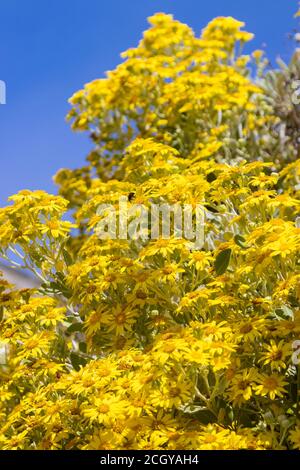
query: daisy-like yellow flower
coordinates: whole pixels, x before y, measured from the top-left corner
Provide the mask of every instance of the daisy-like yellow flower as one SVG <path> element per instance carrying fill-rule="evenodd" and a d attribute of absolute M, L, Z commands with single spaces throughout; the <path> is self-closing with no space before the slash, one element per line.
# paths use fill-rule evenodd
<path fill-rule="evenodd" d="M 96 430 L 92 436 L 88 439 L 88 443 L 81 447 L 82 450 L 117 450 L 122 448 L 125 440 L 122 435 L 109 429 L 103 429 L 99 430 Z"/>
<path fill-rule="evenodd" d="M 208 298 L 209 298 L 210 293 L 209 289 L 206 288 L 202 288 L 191 292 L 189 292 L 182 297 L 179 303 L 176 313 L 180 314 L 184 310 L 196 306 L 197 303 L 203 301 L 201 302 L 206 303 Z"/>
<path fill-rule="evenodd" d="M 213 258 L 210 253 L 208 253 L 204 251 L 195 251 L 191 253 L 190 257 L 189 266 L 191 266 L 195 265 L 195 266 L 198 271 L 202 271 L 209 267 L 211 262 Z"/>
<path fill-rule="evenodd" d="M 169 263 L 171 264 L 167 264 L 162 268 L 157 271 L 158 280 L 159 278 L 160 282 L 162 282 L 166 283 L 175 282 L 180 277 L 180 273 L 183 273 L 185 270 L 175 263 Z"/>
<path fill-rule="evenodd" d="M 65 365 L 60 363 L 57 363 L 52 361 L 40 359 L 32 365 L 33 369 L 37 371 L 37 376 L 46 377 L 59 377 L 63 373 L 65 369 Z"/>
<path fill-rule="evenodd" d="M 195 394 L 194 385 L 182 379 L 179 375 L 177 381 L 170 381 L 165 378 L 162 380 L 157 390 L 152 392 L 149 397 L 150 404 L 156 408 L 161 407 L 165 409 L 177 408 L 182 405 L 186 404 L 191 401 Z"/>
<path fill-rule="evenodd" d="M 110 426 L 113 421 L 125 419 L 127 405 L 126 401 L 119 400 L 119 398 L 115 396 L 111 395 L 111 396 L 106 395 L 102 398 L 95 398 L 90 405 L 84 405 L 82 408 L 82 412 L 85 417 L 89 419 L 91 423 L 97 422 L 106 426 Z"/>
<path fill-rule="evenodd" d="M 42 326 L 49 327 L 54 326 L 65 318 L 66 309 L 63 307 L 59 307 L 61 308 L 54 308 L 45 313 L 39 321 Z"/>
<path fill-rule="evenodd" d="M 296 310 L 294 313 L 294 318 L 287 320 L 283 320 L 277 323 L 276 328 L 276 330 L 280 336 L 281 335 L 286 336 L 292 334 L 296 334 L 296 335 L 300 333 L 300 310 Z"/>
<path fill-rule="evenodd" d="M 211 362 L 208 345 L 203 342 L 197 342 L 196 344 L 191 347 L 185 355 L 185 356 L 189 362 L 195 363 L 202 367 L 208 366 Z"/>
<path fill-rule="evenodd" d="M 293 445 L 293 448 L 296 449 L 300 449 L 300 422 L 298 422 L 296 427 L 289 433 L 289 438 Z"/>
<path fill-rule="evenodd" d="M 191 326 L 197 330 L 201 330 L 203 333 L 203 337 L 217 341 L 218 340 L 228 337 L 228 335 L 232 333 L 232 331 L 227 322 L 225 321 L 219 322 L 213 321 L 211 322 L 203 323 L 203 324 L 199 322 L 191 322 Z"/>
<path fill-rule="evenodd" d="M 84 285 L 80 285 L 81 288 L 78 294 L 77 294 L 79 298 L 83 303 L 88 304 L 93 302 L 94 301 L 99 301 L 102 293 L 103 292 L 102 290 L 100 281 L 98 279 L 96 280 L 90 280 Z"/>
<path fill-rule="evenodd" d="M 161 409 L 156 413 L 151 413 L 150 415 L 146 416 L 142 419 L 142 422 L 143 426 L 146 426 L 150 428 L 150 429 L 154 429 L 160 431 L 164 433 L 168 432 L 175 431 L 176 428 L 178 424 L 176 420 L 172 415 L 168 413 Z"/>
<path fill-rule="evenodd" d="M 259 338 L 263 335 L 266 322 L 265 318 L 257 317 L 253 317 L 239 322 L 235 325 L 234 329 L 236 338 L 239 342 L 252 342 Z"/>
<path fill-rule="evenodd" d="M 228 368 L 231 362 L 231 356 L 230 351 L 226 350 L 224 350 L 218 354 L 214 354 L 210 359 L 210 364 L 214 372 L 217 372 L 224 369 Z"/>
<path fill-rule="evenodd" d="M 64 237 L 70 232 L 71 228 L 75 228 L 77 226 L 67 221 L 63 221 L 57 218 L 53 217 L 45 222 L 45 224 L 39 224 L 38 227 L 41 233 L 44 234 L 49 235 L 55 239 L 59 237 Z"/>
<path fill-rule="evenodd" d="M 159 239 L 150 243 L 141 253 L 140 257 L 142 260 L 147 257 L 151 257 L 159 254 L 166 258 L 177 250 L 183 250 L 187 251 L 186 245 L 188 241 L 180 239 L 169 239 L 159 238 Z"/>
<path fill-rule="evenodd" d="M 109 270 L 105 269 L 103 275 L 100 285 L 100 287 L 104 290 L 110 289 L 108 288 L 116 289 L 119 284 L 122 283 L 123 279 L 122 273 L 114 270 Z"/>
<path fill-rule="evenodd" d="M 26 447 L 28 431 L 26 430 L 25 430 L 17 434 L 15 434 L 10 438 L 6 439 L 2 439 L 2 446 L 1 446 L 3 450 L 16 450 L 25 449 Z"/>
<path fill-rule="evenodd" d="M 96 332 L 100 330 L 100 329 L 103 325 L 108 323 L 109 314 L 109 310 L 107 306 L 103 305 L 102 306 L 100 305 L 96 310 L 92 310 L 90 314 L 87 317 L 85 321 L 84 327 L 88 338 L 92 338 Z"/>
<path fill-rule="evenodd" d="M 106 319 L 108 331 L 112 331 L 118 335 L 123 335 L 126 331 L 130 330 L 137 319 L 138 311 L 134 309 L 130 309 L 129 307 L 115 306 L 112 310 L 111 314 Z"/>
<path fill-rule="evenodd" d="M 50 344 L 53 339 L 53 335 L 50 332 L 46 331 L 39 333 L 35 334 L 28 338 L 24 340 L 20 351 L 17 356 L 19 359 L 24 358 L 24 359 L 29 358 L 37 358 L 41 356 L 49 350 Z"/>
<path fill-rule="evenodd" d="M 253 368 L 249 369 L 246 369 L 241 372 L 234 374 L 230 381 L 230 386 L 228 390 L 228 396 L 235 404 L 240 405 L 245 402 L 249 400 L 253 396 L 257 381 L 258 378 L 257 371 Z"/>
<path fill-rule="evenodd" d="M 69 399 L 65 399 L 61 398 L 54 402 L 54 403 L 50 401 L 46 406 L 45 412 L 46 410 L 45 416 L 43 416 L 43 421 L 48 425 L 56 425 L 60 423 L 60 418 L 62 413 L 66 412 L 66 413 L 70 411 L 71 404 Z"/>
<path fill-rule="evenodd" d="M 264 51 L 262 50 L 256 50 L 252 52 L 252 55 L 256 61 L 259 61 L 262 57 L 264 55 Z"/>
<path fill-rule="evenodd" d="M 162 339 L 155 344 L 152 350 L 153 357 L 161 364 L 165 364 L 170 360 L 180 360 L 184 354 L 188 354 L 190 350 L 190 345 L 185 339 L 178 337 L 171 338 L 167 338 L 163 336 Z"/>
<path fill-rule="evenodd" d="M 198 443 L 200 450 L 222 450 L 231 449 L 229 450 L 246 448 L 246 438 L 228 430 L 215 425 L 210 424 L 199 433 Z"/>

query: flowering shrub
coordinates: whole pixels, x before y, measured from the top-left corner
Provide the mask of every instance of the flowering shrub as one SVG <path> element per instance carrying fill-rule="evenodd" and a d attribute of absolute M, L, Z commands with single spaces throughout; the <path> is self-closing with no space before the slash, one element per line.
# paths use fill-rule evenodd
<path fill-rule="evenodd" d="M 282 145 L 281 120 L 269 95 L 263 53 L 257 50 L 250 56 L 242 55 L 242 47 L 253 35 L 242 30 L 244 24 L 232 18 L 215 18 L 197 38 L 189 27 L 164 14 L 155 14 L 138 47 L 123 54 L 124 62 L 104 78 L 88 84 L 72 97 L 69 117 L 75 130 L 89 131 L 94 147 L 84 168 L 73 170 L 61 169 L 56 176 L 60 196 L 25 190 L 10 198 L 11 204 L 0 210 L 0 256 L 16 267 L 28 269 L 40 279 L 40 288 L 16 290 L 3 279 L 0 285 L 1 340 L 0 448 L 6 449 L 300 449 L 300 370 L 292 360 L 294 340 L 300 339 L 300 272 L 299 268 L 300 230 L 295 221 L 299 212 L 300 165 L 293 139 Z M 100 219 L 97 208 L 106 203 L 117 205 L 120 197 L 127 197 L 129 206 L 135 204 L 203 204 L 205 212 L 204 241 L 202 249 L 192 250 L 184 238 L 99 239 L 95 230 Z M 250 78 L 255 65 L 257 78 Z"/>

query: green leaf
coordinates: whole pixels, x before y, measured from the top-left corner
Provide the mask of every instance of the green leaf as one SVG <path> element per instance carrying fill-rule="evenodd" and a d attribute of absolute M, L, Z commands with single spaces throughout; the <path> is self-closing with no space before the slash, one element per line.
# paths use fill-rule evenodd
<path fill-rule="evenodd" d="M 67 265 L 68 266 L 73 264 L 73 260 L 69 252 L 65 249 L 62 250 L 62 251 L 64 259 Z"/>
<path fill-rule="evenodd" d="M 289 319 L 287 320 L 293 319 L 294 316 L 293 311 L 288 306 L 284 305 L 280 308 L 276 308 L 275 311 L 276 316 L 280 319 Z"/>
<path fill-rule="evenodd" d="M 231 249 L 227 249 L 225 250 L 224 250 L 217 255 L 214 266 L 216 273 L 218 276 L 224 274 L 227 269 L 230 262 L 231 254 Z"/>
<path fill-rule="evenodd" d="M 74 323 L 72 324 L 67 328 L 66 333 L 69 334 L 76 332 L 78 332 L 82 331 L 83 327 L 83 323 Z"/>
<path fill-rule="evenodd" d="M 52 281 L 49 283 L 49 287 L 55 291 L 57 291 L 61 292 L 61 284 L 58 282 Z"/>
<path fill-rule="evenodd" d="M 212 205 L 213 204 L 206 204 L 204 205 L 207 210 L 213 213 L 219 213 L 219 211 L 217 207 Z"/>
<path fill-rule="evenodd" d="M 43 262 L 44 258 L 37 250 L 31 249 L 30 253 L 30 257 L 39 265 Z"/>
<path fill-rule="evenodd" d="M 61 272 L 57 272 L 55 275 L 55 276 L 58 281 L 65 282 L 65 277 Z"/>
<path fill-rule="evenodd" d="M 84 342 L 80 342 L 79 345 L 79 350 L 84 353 L 86 354 L 87 350 L 87 344 Z"/>

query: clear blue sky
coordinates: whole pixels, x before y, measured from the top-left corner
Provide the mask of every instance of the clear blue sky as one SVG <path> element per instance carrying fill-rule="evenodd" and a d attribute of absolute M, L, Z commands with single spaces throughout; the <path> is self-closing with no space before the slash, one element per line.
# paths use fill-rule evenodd
<path fill-rule="evenodd" d="M 250 48 L 260 48 L 265 42 L 267 52 L 273 63 L 277 53 L 287 60 L 292 48 L 287 36 L 297 24 L 292 15 L 297 11 L 297 1 L 287 0 L 104 0 L 0 0 L 0 79 L 7 83 L 7 105 L 0 105 L 0 205 L 4 205 L 9 195 L 25 188 L 55 191 L 51 176 L 61 167 L 77 167 L 82 165 L 90 147 L 87 134 L 72 133 L 64 119 L 68 108 L 67 99 L 85 83 L 103 75 L 104 71 L 114 68 L 119 62 L 119 53 L 136 44 L 147 25 L 146 17 L 158 11 L 174 14 L 176 18 L 191 25 L 197 34 L 215 16 L 233 16 L 246 22 L 247 29 L 257 35 Z"/>

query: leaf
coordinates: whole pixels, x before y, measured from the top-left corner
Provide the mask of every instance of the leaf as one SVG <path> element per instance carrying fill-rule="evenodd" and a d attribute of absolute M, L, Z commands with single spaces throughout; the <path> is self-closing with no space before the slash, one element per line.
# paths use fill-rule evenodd
<path fill-rule="evenodd" d="M 73 264 L 73 260 L 69 252 L 65 249 L 62 250 L 62 251 L 64 259 L 67 265 L 68 266 Z"/>
<path fill-rule="evenodd" d="M 56 276 L 57 281 L 51 281 L 47 286 L 47 288 L 43 287 L 46 291 L 48 291 L 52 292 L 56 294 L 62 294 L 64 297 L 69 298 L 70 298 L 72 294 L 71 293 L 68 289 L 66 285 L 63 281 L 66 278 L 62 277 L 63 280 L 59 280 L 59 276 L 57 274 Z"/>
<path fill-rule="evenodd" d="M 209 172 L 211 173 L 208 173 L 206 178 L 209 183 L 210 183 L 216 180 L 217 178 L 214 172 Z"/>
<path fill-rule="evenodd" d="M 287 319 L 289 320 L 294 318 L 294 316 L 293 312 L 288 306 L 284 305 L 280 308 L 276 308 L 275 311 L 275 313 L 278 319 Z"/>
<path fill-rule="evenodd" d="M 240 247 L 244 249 L 248 248 L 247 247 L 245 244 L 246 241 L 244 237 L 240 235 L 235 235 L 234 240 L 236 244 Z"/>
<path fill-rule="evenodd" d="M 206 204 L 204 205 L 207 210 L 213 213 L 219 213 L 218 209 L 216 207 L 212 207 L 214 206 L 210 204 Z"/>
<path fill-rule="evenodd" d="M 79 345 L 79 350 L 85 354 L 86 354 L 87 350 L 87 344 L 84 342 L 80 342 Z"/>
<path fill-rule="evenodd" d="M 201 424 L 208 425 L 208 424 L 216 422 L 216 418 L 212 412 L 210 410 L 206 409 L 207 410 L 200 410 L 196 412 L 193 415 L 196 419 L 200 421 Z"/>
<path fill-rule="evenodd" d="M 77 322 L 78 323 L 74 323 L 69 326 L 66 331 L 67 334 L 72 334 L 70 333 L 78 332 L 82 331 L 83 325 L 83 323 L 79 323 Z"/>
<path fill-rule="evenodd" d="M 85 365 L 87 361 L 82 357 L 75 353 L 71 353 L 70 356 L 70 358 L 72 365 L 76 371 L 78 371 L 80 370 L 80 366 L 84 366 Z"/>
<path fill-rule="evenodd" d="M 42 262 L 43 262 L 44 258 L 37 250 L 33 249 L 31 249 L 30 255 L 32 259 L 36 262 L 39 267 Z"/>
<path fill-rule="evenodd" d="M 214 266 L 216 273 L 218 276 L 223 274 L 227 269 L 230 261 L 231 255 L 231 249 L 227 249 L 225 250 L 224 250 L 217 255 Z"/>
<path fill-rule="evenodd" d="M 49 284 L 49 286 L 52 290 L 53 288 L 53 291 L 59 291 L 60 293 L 61 289 L 61 284 L 57 282 L 53 281 L 52 280 Z"/>

